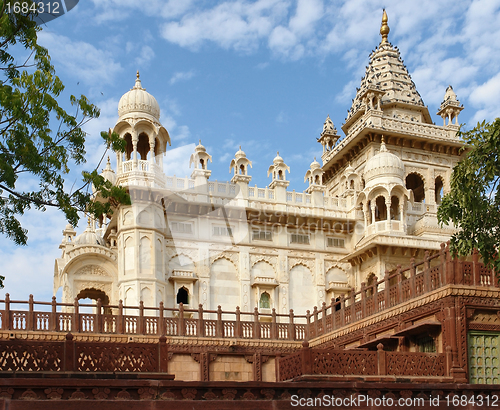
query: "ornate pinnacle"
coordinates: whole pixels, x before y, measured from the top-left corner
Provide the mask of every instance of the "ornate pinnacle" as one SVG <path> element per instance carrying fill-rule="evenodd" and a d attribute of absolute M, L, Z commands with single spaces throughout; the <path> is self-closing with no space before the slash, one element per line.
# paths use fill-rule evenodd
<path fill-rule="evenodd" d="M 388 43 L 388 35 L 390 31 L 390 29 L 387 23 L 388 23 L 388 18 L 386 12 L 384 8 L 383 12 L 381 29 L 380 30 L 380 34 L 382 35 L 382 39 L 381 43 Z"/>

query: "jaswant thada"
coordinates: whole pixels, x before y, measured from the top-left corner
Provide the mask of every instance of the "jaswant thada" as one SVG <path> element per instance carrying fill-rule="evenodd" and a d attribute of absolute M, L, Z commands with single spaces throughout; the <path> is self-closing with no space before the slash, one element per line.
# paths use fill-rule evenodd
<path fill-rule="evenodd" d="M 407 266 L 412 258 L 423 257 L 425 251 L 437 252 L 454 230 L 438 225 L 436 214 L 440 199 L 448 190 L 452 168 L 460 158 L 461 141 L 456 136 L 461 105 L 450 85 L 436 114 L 443 118 L 443 125 L 435 125 L 403 62 L 399 50 L 388 41 L 389 28 L 384 14 L 379 45 L 373 53 L 342 129 L 345 134 L 343 139 L 328 116 L 318 139 L 323 148 L 321 163 L 314 160 L 304 175 L 309 185 L 305 192 L 290 190 L 287 174 L 290 170 L 278 152 L 267 172 L 271 182 L 265 189 L 250 185 L 252 172 L 266 172 L 252 169 L 252 163 L 241 147 L 229 164 L 233 176 L 229 182 L 210 181 L 212 158 L 200 141 L 190 159 L 193 171 L 190 179 L 167 176 L 162 171 L 162 158 L 170 142 L 168 131 L 161 124 L 159 106 L 155 98 L 144 89 L 138 74 L 134 87 L 120 98 L 118 108 L 119 118 L 113 129 L 127 142 L 126 153 L 117 155 L 117 170 L 112 170 L 109 162 L 102 175 L 113 183 L 128 187 L 132 197 L 132 206 L 119 206 L 111 217 L 97 223 L 91 220 L 85 232 L 77 236 L 71 225 L 66 227 L 61 245 L 62 255 L 55 263 L 54 294 L 62 286 L 64 302 L 76 298 L 100 298 L 106 304 L 136 305 L 142 300 L 146 306 L 157 306 L 161 302 L 172 308 L 182 302 L 185 307 L 234 310 L 238 306 L 245 312 L 258 307 L 261 312 L 288 313 L 291 308 L 297 315 L 365 285 L 369 286 L 399 265 Z"/>
<path fill-rule="evenodd" d="M 311 400 L 314 406 L 380 408 L 384 405 L 424 409 L 496 407 L 500 392 L 500 356 L 500 289 L 496 275 L 483 264 L 478 253 L 462 258 L 453 257 L 446 242 L 455 230 L 438 224 L 436 213 L 442 197 L 449 189 L 453 166 L 461 159 L 463 143 L 457 138 L 460 103 L 450 85 L 437 112 L 444 124 L 435 126 L 396 48 L 388 42 L 388 18 L 384 10 L 380 32 L 382 37 L 370 60 L 343 127 L 343 139 L 328 116 L 317 141 L 324 147 L 320 163 L 314 160 L 305 174 L 306 192 L 297 192 L 289 187 L 287 161 L 277 154 L 267 171 L 269 187 L 251 186 L 252 174 L 257 172 L 241 146 L 229 164 L 232 180 L 222 183 L 211 176 L 211 155 L 200 142 L 190 157 L 191 178 L 164 175 L 162 158 L 170 142 L 168 131 L 161 125 L 159 104 L 143 87 L 138 73 L 134 87 L 123 95 L 118 104 L 119 119 L 112 130 L 126 141 L 126 152 L 117 154 L 117 170 L 112 170 L 109 159 L 102 175 L 114 184 L 125 186 L 130 193 L 131 205 L 121 205 L 100 221 L 90 219 L 84 232 L 78 235 L 71 225 L 66 226 L 54 272 L 54 295 L 62 287 L 62 301 L 11 300 L 8 294 L 0 303 L 0 409 L 51 409 L 58 403 L 76 409 L 88 408 L 88 399 L 108 409 L 138 408 L 211 409 L 229 408 L 231 400 L 242 409 L 277 409 Z M 100 192 L 94 192 L 95 201 L 101 201 Z"/>

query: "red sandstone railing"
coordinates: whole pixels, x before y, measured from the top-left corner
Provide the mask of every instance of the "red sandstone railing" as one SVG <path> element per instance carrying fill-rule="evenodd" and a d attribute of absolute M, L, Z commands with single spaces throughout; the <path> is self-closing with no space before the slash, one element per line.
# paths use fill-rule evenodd
<path fill-rule="evenodd" d="M 136 335 L 202 337 L 225 338 L 292 340 L 304 340 L 306 336 L 306 316 L 294 316 L 293 310 L 287 315 L 277 314 L 273 308 L 271 314 L 260 313 L 256 307 L 253 313 L 241 312 L 238 306 L 235 312 L 222 311 L 220 305 L 217 311 L 204 310 L 201 304 L 197 310 L 185 309 L 182 303 L 178 309 L 164 307 L 162 301 L 158 308 L 144 306 L 142 300 L 138 307 L 124 306 L 121 300 L 118 305 L 102 305 L 99 299 L 96 304 L 80 304 L 77 298 L 73 304 L 57 302 L 54 296 L 51 303 L 34 301 L 32 294 L 27 301 L 11 300 L 7 293 L 5 299 L 0 301 L 5 307 L 0 313 L 1 330 L 77 333 L 119 334 Z M 82 308 L 92 309 L 93 313 L 80 312 Z M 12 305 L 22 305 L 20 309 L 12 309 Z"/>
<path fill-rule="evenodd" d="M 316 349 L 309 348 L 308 343 L 304 341 L 302 350 L 284 357 L 280 357 L 278 366 L 279 370 L 278 381 L 291 380 L 306 375 L 323 375 L 343 377 L 356 376 L 354 377 L 402 376 L 406 378 L 419 377 L 438 377 L 442 379 L 450 377 L 452 362 L 451 348 L 447 348 L 445 353 L 394 352 L 387 352 L 383 350 L 383 345 L 379 344 L 376 351 Z"/>
<path fill-rule="evenodd" d="M 142 335 L 283 340 L 299 341 L 312 339 L 373 315 L 450 284 L 486 287 L 499 286 L 494 273 L 479 262 L 478 253 L 473 253 L 472 262 L 453 259 L 447 247 L 443 243 L 439 252 L 432 256 L 426 251 L 424 261 L 416 263 L 412 257 L 410 267 L 403 269 L 399 265 L 395 273 L 386 272 L 384 279 L 369 285 L 362 283 L 360 291 L 355 292 L 353 288 L 348 297 L 341 296 L 338 300 L 332 300 L 328 307 L 324 302 L 321 309 L 316 308 L 304 316 L 295 316 L 292 309 L 288 315 L 277 314 L 273 308 L 271 314 L 260 313 L 257 308 L 252 312 L 240 312 L 239 307 L 233 312 L 218 310 L 204 310 L 201 304 L 197 310 L 185 309 L 181 303 L 178 308 L 165 308 L 161 301 L 159 307 L 145 307 L 142 301 L 136 307 L 124 306 L 120 300 L 119 305 L 102 306 L 100 300 L 95 304 L 79 304 L 77 299 L 73 304 L 57 302 L 55 297 L 49 302 L 35 302 L 31 295 L 28 301 L 12 301 L 7 293 L 4 301 L 4 309 L 0 311 L 1 330 L 29 331 Z M 93 313 L 80 312 L 81 307 L 92 308 Z M 20 309 L 12 309 L 13 304 L 25 306 Z"/>
<path fill-rule="evenodd" d="M 395 273 L 386 272 L 384 279 L 379 280 L 375 277 L 373 283 L 367 286 L 365 282 L 361 284 L 361 290 L 355 292 L 353 288 L 348 297 L 342 296 L 336 300 L 332 299 L 329 307 L 324 302 L 320 310 L 315 306 L 313 312 L 307 311 L 307 340 L 326 334 L 344 326 L 366 318 L 373 315 L 450 284 L 486 287 L 499 287 L 495 273 L 480 262 L 477 252 L 473 254 L 471 262 L 451 258 L 448 245 L 442 244 L 439 252 L 431 256 L 426 250 L 424 260 L 416 264 L 413 257 L 409 267 L 403 270 L 399 264 Z"/>

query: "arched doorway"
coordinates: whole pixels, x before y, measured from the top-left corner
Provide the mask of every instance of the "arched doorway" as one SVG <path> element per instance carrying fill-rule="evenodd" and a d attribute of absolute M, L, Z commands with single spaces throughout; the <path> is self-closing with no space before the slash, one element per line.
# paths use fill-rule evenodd
<path fill-rule="evenodd" d="M 439 205 L 441 202 L 443 194 L 443 180 L 441 176 L 438 176 L 435 180 L 435 203 Z"/>
<path fill-rule="evenodd" d="M 189 303 L 189 291 L 184 287 L 180 287 L 177 293 L 176 302 L 178 304 L 182 303 L 184 305 L 188 305 Z"/>
<path fill-rule="evenodd" d="M 381 196 L 380 196 L 376 198 L 375 219 L 375 221 L 383 221 L 387 219 L 387 208 L 385 200 L 385 197 Z"/>
<path fill-rule="evenodd" d="M 85 300 L 89 300 L 92 302 L 97 303 L 97 300 L 100 299 L 104 314 L 111 314 L 111 309 L 109 306 L 109 298 L 107 294 L 103 291 L 98 289 L 92 288 L 87 288 L 80 291 L 77 296 L 78 301 L 83 300 L 85 305 Z"/>
<path fill-rule="evenodd" d="M 414 199 L 415 202 L 425 202 L 425 189 L 423 180 L 419 174 L 413 173 L 406 176 L 406 188 L 413 191 Z"/>

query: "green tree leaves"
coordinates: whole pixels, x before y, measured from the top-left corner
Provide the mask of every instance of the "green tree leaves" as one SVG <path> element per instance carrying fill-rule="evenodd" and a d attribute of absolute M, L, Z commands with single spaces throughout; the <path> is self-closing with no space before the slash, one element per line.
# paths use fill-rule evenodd
<path fill-rule="evenodd" d="M 6 13 L 6 1 L 0 0 L 0 232 L 21 246 L 27 243 L 27 230 L 22 227 L 18 217 L 33 208 L 43 211 L 48 207 L 55 207 L 62 210 L 70 224 L 77 225 L 80 210 L 98 216 L 112 213 L 113 206 L 121 202 L 129 203 L 129 198 L 124 188 L 113 186 L 95 171 L 84 172 L 80 186 L 70 190 L 65 185 L 65 177 L 73 166 L 85 162 L 85 142 L 87 135 L 81 128 L 89 121 L 100 116 L 99 109 L 84 96 L 70 98 L 73 114 L 67 112 L 59 103 L 64 86 L 56 75 L 47 50 L 37 43 L 37 33 L 41 30 L 28 15 Z M 106 131 L 102 136 L 107 147 L 119 151 L 124 151 L 124 142 L 115 134 Z M 99 201 L 92 198 L 92 185 L 100 192 Z M 23 54 L 24 58 L 20 59 L 19 54 Z"/>
<path fill-rule="evenodd" d="M 445 195 L 438 210 L 438 218 L 441 223 L 447 223 L 452 222 L 459 230 L 451 239 L 451 250 L 460 255 L 469 255 L 474 249 L 478 249 L 484 260 L 490 267 L 495 267 L 498 273 L 500 269 L 500 262 L 498 256 L 498 247 L 500 243 L 500 157 L 500 117 L 492 123 L 481 122 L 472 130 L 459 133 L 470 150 L 465 158 L 456 165 L 452 175 L 449 194 Z"/>

